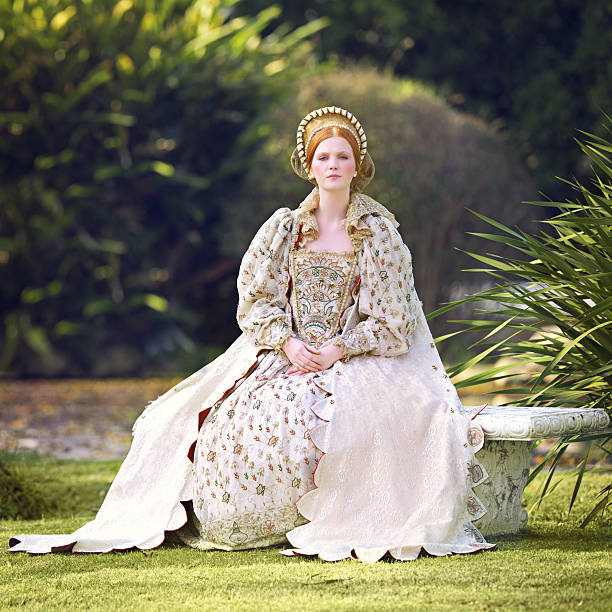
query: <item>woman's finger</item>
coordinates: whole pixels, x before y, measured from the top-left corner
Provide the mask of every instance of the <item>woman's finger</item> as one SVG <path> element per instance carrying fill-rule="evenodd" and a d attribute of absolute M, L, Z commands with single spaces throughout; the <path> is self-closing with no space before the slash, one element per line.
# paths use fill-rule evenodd
<path fill-rule="evenodd" d="M 298 365 L 304 372 L 313 371 L 313 367 L 310 363 L 305 360 L 300 362 L 299 361 Z"/>
<path fill-rule="evenodd" d="M 323 362 L 323 358 L 320 356 L 318 356 L 314 357 L 314 356 L 310 358 L 310 362 L 313 364 L 318 368 L 320 368 Z"/>
<path fill-rule="evenodd" d="M 316 354 L 320 354 L 321 352 L 321 350 L 306 344 L 304 344 L 304 348 L 311 353 Z"/>
<path fill-rule="evenodd" d="M 308 359 L 311 357 L 312 353 L 310 353 L 305 347 L 301 349 L 300 350 L 298 354 L 300 358 Z"/>
<path fill-rule="evenodd" d="M 322 359 L 319 354 L 311 353 L 301 354 L 301 362 L 309 365 L 310 366 L 318 366 L 322 363 Z"/>

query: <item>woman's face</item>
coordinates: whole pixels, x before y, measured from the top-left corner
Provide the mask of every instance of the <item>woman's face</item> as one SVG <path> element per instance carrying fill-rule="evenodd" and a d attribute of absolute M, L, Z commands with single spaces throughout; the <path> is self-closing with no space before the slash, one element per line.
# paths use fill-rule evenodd
<path fill-rule="evenodd" d="M 348 190 L 356 170 L 356 164 L 350 144 L 345 138 L 338 136 L 333 136 L 322 141 L 315 150 L 311 165 L 311 171 L 320 189 L 331 190 Z"/>

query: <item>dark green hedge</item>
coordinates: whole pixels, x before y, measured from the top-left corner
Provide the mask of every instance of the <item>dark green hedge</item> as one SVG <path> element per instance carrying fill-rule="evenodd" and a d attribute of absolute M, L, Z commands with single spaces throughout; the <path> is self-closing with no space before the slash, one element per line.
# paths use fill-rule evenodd
<path fill-rule="evenodd" d="M 27 520 L 40 518 L 48 508 L 48 504 L 38 488 L 30 479 L 6 465 L 0 464 L 0 519 L 23 519 Z"/>

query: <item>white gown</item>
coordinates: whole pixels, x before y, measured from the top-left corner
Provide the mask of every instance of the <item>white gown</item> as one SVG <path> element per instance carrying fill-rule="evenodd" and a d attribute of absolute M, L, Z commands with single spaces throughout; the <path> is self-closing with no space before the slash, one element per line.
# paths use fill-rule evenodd
<path fill-rule="evenodd" d="M 492 547 L 471 523 L 486 512 L 472 489 L 488 477 L 474 455 L 483 445 L 483 431 L 471 421 L 443 367 L 413 285 L 410 253 L 402 242 L 391 213 L 365 195 L 353 194 L 347 215 L 347 228 L 355 249 L 351 254 L 315 254 L 301 248 L 318 231 L 312 212 L 318 203 L 314 191 L 295 212 L 281 208 L 262 226 L 244 257 L 238 282 L 238 321 L 244 333 L 224 354 L 153 402 L 136 421 L 132 446 L 95 519 L 70 535 L 21 535 L 10 539 L 11 551 L 48 552 L 95 552 L 159 546 L 167 531 L 176 530 L 183 541 L 198 548 L 239 549 L 290 541 L 285 554 L 316 554 L 328 561 L 352 556 L 373 562 L 388 553 L 400 560 L 415 559 L 422 549 L 435 555 L 472 552 Z M 319 347 L 330 341 L 340 345 L 347 356 L 324 372 L 286 376 L 290 364 L 279 347 L 291 333 Z"/>

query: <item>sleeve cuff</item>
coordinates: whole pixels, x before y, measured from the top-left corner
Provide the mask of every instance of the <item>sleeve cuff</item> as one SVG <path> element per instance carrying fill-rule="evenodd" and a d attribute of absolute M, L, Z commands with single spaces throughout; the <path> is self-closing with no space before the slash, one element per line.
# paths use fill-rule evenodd
<path fill-rule="evenodd" d="M 290 328 L 288 328 L 281 333 L 277 342 L 273 345 L 271 345 L 272 349 L 279 354 L 286 355 L 283 350 L 283 345 L 289 337 L 295 337 L 294 331 Z"/>
<path fill-rule="evenodd" d="M 351 356 L 346 345 L 342 336 L 338 335 L 333 338 L 331 343 L 341 349 L 342 355 L 340 359 L 343 363 L 347 363 L 350 360 Z"/>

